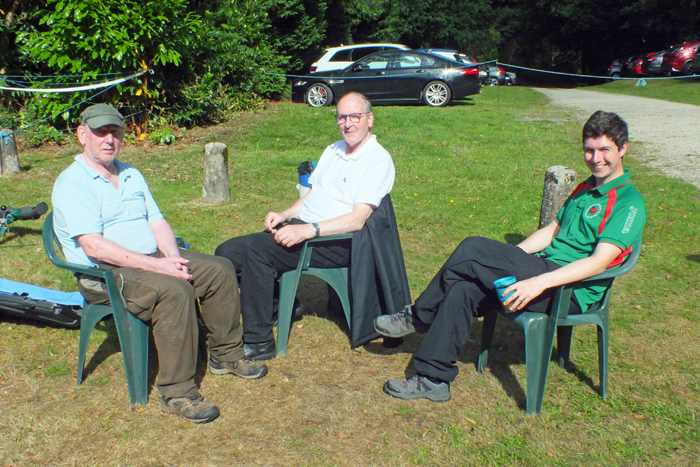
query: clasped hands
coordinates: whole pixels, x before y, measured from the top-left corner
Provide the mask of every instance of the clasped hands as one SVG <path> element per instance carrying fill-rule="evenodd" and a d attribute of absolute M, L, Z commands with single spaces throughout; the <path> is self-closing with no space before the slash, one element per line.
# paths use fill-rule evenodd
<path fill-rule="evenodd" d="M 265 216 L 265 229 L 274 235 L 274 238 L 277 243 L 285 247 L 291 247 L 314 237 L 314 232 L 311 224 L 287 224 L 279 228 L 277 227 L 289 220 L 282 213 L 270 212 Z"/>

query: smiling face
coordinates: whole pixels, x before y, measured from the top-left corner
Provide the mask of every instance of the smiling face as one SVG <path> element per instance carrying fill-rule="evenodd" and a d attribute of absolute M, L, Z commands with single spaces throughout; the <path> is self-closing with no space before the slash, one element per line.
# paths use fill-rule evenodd
<path fill-rule="evenodd" d="M 362 144 L 371 138 L 371 130 L 373 123 L 373 113 L 367 111 L 367 104 L 362 98 L 355 94 L 349 94 L 340 99 L 337 105 L 337 115 L 363 114 L 358 123 L 353 123 L 350 118 L 346 118 L 344 122 L 337 125 L 346 144 L 346 153 L 350 154 L 357 150 Z"/>
<path fill-rule="evenodd" d="M 596 179 L 596 187 L 599 187 L 612 180 L 624 174 L 622 159 L 627 149 L 627 142 L 619 149 L 615 142 L 607 136 L 602 136 L 587 138 L 584 142 L 584 159 L 589 169 Z"/>
<path fill-rule="evenodd" d="M 117 156 L 120 150 L 123 139 L 123 129 L 116 125 L 107 125 L 94 129 L 85 124 L 78 127 L 77 133 L 80 142 L 83 146 L 84 150 L 83 154 L 88 164 L 102 166 L 109 171 L 114 160 Z"/>

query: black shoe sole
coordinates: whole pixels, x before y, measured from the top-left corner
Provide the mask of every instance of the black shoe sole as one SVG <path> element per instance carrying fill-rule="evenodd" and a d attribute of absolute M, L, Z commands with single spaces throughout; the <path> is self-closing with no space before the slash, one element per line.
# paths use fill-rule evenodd
<path fill-rule="evenodd" d="M 386 382 L 383 388 L 384 392 L 392 397 L 402 400 L 411 400 L 424 399 L 428 400 L 432 402 L 439 402 L 437 403 L 448 402 L 451 398 L 451 393 L 448 393 L 446 398 L 443 396 L 429 394 L 413 395 L 401 395 L 391 392 L 388 388 Z"/>
<path fill-rule="evenodd" d="M 253 356 L 250 356 L 246 354 L 246 358 L 256 361 L 261 361 L 274 359 L 277 356 L 276 351 L 261 354 Z"/>

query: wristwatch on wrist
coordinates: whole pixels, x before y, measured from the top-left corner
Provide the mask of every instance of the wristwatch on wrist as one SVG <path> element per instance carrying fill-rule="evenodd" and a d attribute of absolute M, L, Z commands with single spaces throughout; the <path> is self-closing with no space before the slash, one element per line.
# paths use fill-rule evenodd
<path fill-rule="evenodd" d="M 320 228 L 318 224 L 316 223 L 312 223 L 312 227 L 314 232 L 314 238 L 316 238 L 320 236 Z"/>

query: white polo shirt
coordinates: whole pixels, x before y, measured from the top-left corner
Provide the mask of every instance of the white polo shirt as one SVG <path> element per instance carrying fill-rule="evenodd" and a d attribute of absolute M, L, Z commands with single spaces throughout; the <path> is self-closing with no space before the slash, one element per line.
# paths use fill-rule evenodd
<path fill-rule="evenodd" d="M 157 252 L 157 241 L 149 224 L 163 217 L 151 194 L 141 173 L 133 167 L 115 160 L 114 163 L 119 170 L 119 191 L 105 178 L 100 175 L 84 161 L 81 155 L 75 157 L 75 162 L 60 175 L 55 183 L 52 198 L 54 210 L 54 228 L 67 260 L 74 263 L 89 265 L 99 264 L 96 260 L 87 256 L 76 239 L 80 235 L 99 232 L 104 238 L 132 251 L 141 254 L 151 254 Z"/>
<path fill-rule="evenodd" d="M 391 155 L 376 141 L 376 136 L 372 135 L 357 151 L 347 156 L 345 142 L 341 140 L 327 147 L 320 159 L 316 168 L 308 180 L 312 186 L 299 214 L 300 219 L 309 223 L 327 220 L 352 212 L 354 204 L 361 203 L 378 206 L 385 195 L 391 191 L 394 182 L 395 172 Z"/>

